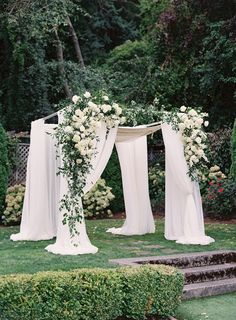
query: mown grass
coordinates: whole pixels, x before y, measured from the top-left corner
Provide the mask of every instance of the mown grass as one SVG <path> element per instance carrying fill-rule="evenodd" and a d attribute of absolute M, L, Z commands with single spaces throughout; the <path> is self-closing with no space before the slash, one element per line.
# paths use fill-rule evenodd
<path fill-rule="evenodd" d="M 163 219 L 156 220 L 156 233 L 142 236 L 122 236 L 114 235 L 105 232 L 108 228 L 113 226 L 117 227 L 123 224 L 122 220 L 110 219 L 112 220 L 99 220 L 87 221 L 87 229 L 91 242 L 100 249 L 97 254 L 73 256 L 61 256 L 48 253 L 44 248 L 49 244 L 56 240 L 32 242 L 31 241 L 13 242 L 9 240 L 10 235 L 19 231 L 19 227 L 0 227 L 0 275 L 15 273 L 33 273 L 38 271 L 53 270 L 69 270 L 84 267 L 88 268 L 97 267 L 102 267 L 109 268 L 114 266 L 109 263 L 109 259 L 154 255 L 163 255 L 186 252 L 194 252 L 224 249 L 236 249 L 236 224 L 222 224 L 216 223 L 206 224 L 206 233 L 211 237 L 215 238 L 216 242 L 207 246 L 177 244 L 173 241 L 166 241 L 163 234 L 164 230 L 164 223 Z"/>

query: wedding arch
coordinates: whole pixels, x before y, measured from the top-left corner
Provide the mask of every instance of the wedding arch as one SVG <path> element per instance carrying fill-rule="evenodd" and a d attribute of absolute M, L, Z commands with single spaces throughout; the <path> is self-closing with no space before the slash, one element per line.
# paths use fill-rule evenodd
<path fill-rule="evenodd" d="M 100 125 L 96 127 L 96 134 L 93 140 L 93 147 L 88 165 L 90 169 L 85 176 L 85 182 L 83 186 L 83 194 L 88 192 L 101 176 L 111 155 L 114 145 L 116 146 L 120 163 L 126 214 L 126 220 L 121 228 L 110 228 L 107 232 L 123 235 L 141 235 L 155 232 L 155 226 L 150 203 L 148 185 L 147 136 L 161 129 L 165 146 L 166 171 L 165 222 L 165 238 L 183 244 L 194 244 L 207 245 L 215 240 L 205 235 L 201 197 L 198 182 L 190 178 L 188 165 L 180 132 L 175 131 L 166 119 L 159 123 L 154 123 L 132 127 L 118 126 L 117 118 L 112 126 L 100 116 Z M 70 184 L 66 176 L 57 172 L 63 165 L 62 149 L 58 148 L 56 138 L 53 132 L 58 125 L 45 123 L 46 117 L 32 122 L 31 127 L 31 141 L 27 167 L 26 191 L 25 195 L 20 232 L 11 236 L 12 241 L 28 240 L 32 241 L 47 240 L 56 237 L 55 243 L 46 247 L 47 251 L 57 254 L 66 255 L 73 255 L 91 253 L 96 253 L 98 249 L 90 243 L 86 230 L 86 226 L 82 210 L 79 218 L 74 223 L 75 233 L 72 237 L 69 225 L 63 220 L 67 214 L 66 205 L 59 210 L 59 204 L 69 192 Z M 60 111 L 58 115 L 59 125 L 64 121 L 63 115 Z M 114 104 L 115 111 L 120 114 L 119 106 Z M 81 196 L 77 200 L 81 209 L 82 207 Z M 109 110 L 108 104 L 104 104 L 105 113 Z M 74 121 L 79 121 L 80 111 L 76 112 L 78 118 Z M 95 104 L 90 102 L 91 108 L 95 108 Z M 75 105 L 78 99 L 73 97 Z M 66 132 L 71 133 L 67 126 Z M 105 95 L 105 100 L 109 99 Z"/>

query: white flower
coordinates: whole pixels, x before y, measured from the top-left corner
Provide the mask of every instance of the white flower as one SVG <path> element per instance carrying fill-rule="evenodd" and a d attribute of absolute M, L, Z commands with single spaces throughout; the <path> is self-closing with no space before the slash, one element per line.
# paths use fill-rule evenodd
<path fill-rule="evenodd" d="M 209 125 L 209 121 L 205 121 L 204 124 L 205 128 L 206 127 Z"/>
<path fill-rule="evenodd" d="M 96 110 L 97 108 L 97 104 L 96 104 L 91 101 L 90 102 L 89 100 L 88 105 L 92 110 Z"/>
<path fill-rule="evenodd" d="M 105 96 L 102 97 L 104 101 L 108 101 L 109 99 L 109 97 L 105 95 Z"/>
<path fill-rule="evenodd" d="M 80 119 L 75 115 L 73 115 L 72 119 L 75 123 L 76 122 Z"/>
<path fill-rule="evenodd" d="M 184 106 L 181 106 L 180 110 L 181 112 L 185 112 L 187 108 L 183 105 Z"/>
<path fill-rule="evenodd" d="M 81 159 L 77 159 L 76 162 L 78 165 L 82 163 L 82 160 Z"/>
<path fill-rule="evenodd" d="M 70 126 L 66 126 L 64 130 L 66 133 L 71 133 L 75 130 Z"/>
<path fill-rule="evenodd" d="M 200 144 L 202 140 L 200 139 L 202 138 L 198 137 L 194 140 L 199 144 Z"/>
<path fill-rule="evenodd" d="M 185 124 L 183 123 L 179 123 L 179 125 L 178 126 L 180 131 L 183 131 L 185 128 Z"/>
<path fill-rule="evenodd" d="M 91 96 L 90 92 L 86 91 L 84 94 L 85 99 L 86 98 L 90 98 Z"/>
<path fill-rule="evenodd" d="M 76 143 L 80 141 L 81 140 L 79 135 L 76 134 L 74 135 L 72 140 L 74 141 L 72 142 L 76 142 Z"/>
<path fill-rule="evenodd" d="M 107 104 L 103 104 L 101 107 L 103 112 L 105 113 L 109 111 L 111 111 L 111 106 Z"/>
<path fill-rule="evenodd" d="M 83 118 L 84 114 L 82 110 L 78 109 L 75 111 L 75 115 L 81 118 L 82 116 Z"/>
<path fill-rule="evenodd" d="M 80 100 L 80 97 L 76 95 L 75 94 L 72 98 L 73 103 L 75 104 L 79 101 L 77 100 Z"/>
<path fill-rule="evenodd" d="M 198 125 L 202 125 L 203 123 L 203 119 L 202 118 L 198 118 L 197 117 L 196 122 Z"/>
<path fill-rule="evenodd" d="M 83 125 L 79 128 L 81 132 L 84 132 L 85 131 L 85 127 Z"/>
<path fill-rule="evenodd" d="M 189 110 L 188 114 L 191 116 L 197 116 L 198 115 L 196 111 L 194 109 L 190 109 L 192 110 Z"/>

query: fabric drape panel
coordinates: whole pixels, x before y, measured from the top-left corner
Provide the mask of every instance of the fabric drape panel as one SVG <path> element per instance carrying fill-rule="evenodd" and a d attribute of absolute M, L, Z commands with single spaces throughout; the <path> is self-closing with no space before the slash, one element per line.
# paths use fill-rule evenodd
<path fill-rule="evenodd" d="M 59 214 L 58 228 L 57 233 L 57 238 L 55 243 L 46 247 L 45 249 L 50 252 L 57 254 L 66 255 L 73 255 L 95 253 L 98 251 L 98 248 L 92 245 L 87 235 L 85 222 L 83 213 L 82 211 L 82 216 L 81 221 L 76 224 L 76 229 L 79 234 L 71 238 L 68 225 L 63 225 L 62 221 L 64 212 L 62 210 Z M 117 127 L 111 129 L 107 134 L 107 128 L 104 122 L 101 127 L 97 130 L 97 135 L 100 139 L 94 143 L 96 143 L 96 154 L 92 157 L 91 162 L 92 168 L 86 179 L 86 184 L 84 188 L 84 194 L 88 192 L 97 181 L 100 177 L 110 157 L 114 144 L 117 131 Z M 60 198 L 68 192 L 68 188 L 67 179 L 61 176 Z"/>
<path fill-rule="evenodd" d="M 182 143 L 180 134 L 175 132 L 170 125 L 164 123 L 162 126 L 162 132 L 165 145 L 166 171 L 165 209 L 165 237 L 169 240 L 176 240 L 177 243 L 188 244 L 198 244 L 205 245 L 215 241 L 211 238 L 205 235 L 201 199 L 198 183 L 191 181 L 191 180 L 187 173 L 188 169 L 184 154 L 183 144 Z"/>
<path fill-rule="evenodd" d="M 126 219 L 124 225 L 120 228 L 111 228 L 106 231 L 114 234 L 131 235 L 137 234 L 138 235 L 155 232 L 155 226 L 149 197 L 148 180 L 147 144 L 147 137 L 145 135 L 134 140 L 116 143 L 116 147 L 120 163 L 122 175 L 122 179 L 124 196 L 126 213 Z"/>
<path fill-rule="evenodd" d="M 59 199 L 59 179 L 56 174 L 57 170 L 57 161 L 55 157 L 55 142 L 51 136 L 46 133 L 54 128 L 51 125 L 45 126 L 44 121 L 41 119 L 36 121 L 32 122 L 31 131 L 31 141 L 27 166 L 26 190 L 25 195 L 20 229 L 20 233 L 11 235 L 11 240 L 15 241 L 20 240 L 30 240 L 34 241 L 39 240 L 44 240 L 53 238 L 56 234 L 58 211 L 57 203 Z"/>

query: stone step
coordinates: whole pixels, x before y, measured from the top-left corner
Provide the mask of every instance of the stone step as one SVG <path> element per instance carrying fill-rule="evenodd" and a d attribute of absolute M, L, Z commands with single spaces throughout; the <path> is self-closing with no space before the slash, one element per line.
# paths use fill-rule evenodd
<path fill-rule="evenodd" d="M 185 300 L 195 298 L 210 296 L 228 293 L 236 291 L 236 278 L 231 278 L 233 279 L 226 279 L 214 281 L 205 282 L 192 284 L 188 284 L 184 286 L 183 295 L 183 299 Z"/>
<path fill-rule="evenodd" d="M 198 267 L 210 265 L 222 264 L 236 262 L 236 251 L 220 250 L 218 251 L 214 251 L 194 253 L 188 253 L 171 255 L 161 256 L 153 256 L 145 257 L 129 258 L 110 260 L 111 263 L 115 263 L 121 265 L 132 265 L 149 264 L 147 263 L 154 264 L 161 264 L 170 265 L 174 266 L 178 268 L 185 268 Z"/>
<path fill-rule="evenodd" d="M 224 263 L 226 264 L 215 265 L 196 267 L 180 269 L 184 274 L 185 278 L 185 284 L 197 283 L 209 281 L 213 281 L 223 279 L 236 278 L 236 263 Z"/>

